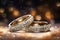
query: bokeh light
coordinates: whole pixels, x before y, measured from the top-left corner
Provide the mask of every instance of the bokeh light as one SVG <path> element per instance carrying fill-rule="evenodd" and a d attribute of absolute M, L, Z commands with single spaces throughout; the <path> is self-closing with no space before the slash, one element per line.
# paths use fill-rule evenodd
<path fill-rule="evenodd" d="M 36 15 L 35 18 L 35 20 L 41 20 L 41 16 L 40 15 Z"/>
<path fill-rule="evenodd" d="M 16 9 L 17 10 L 15 10 L 12 12 L 13 16 L 17 17 L 20 16 L 20 11 Z"/>
<path fill-rule="evenodd" d="M 36 15 L 36 10 L 35 9 L 31 9 L 30 12 L 31 15 L 34 16 Z"/>
<path fill-rule="evenodd" d="M 0 13 L 4 13 L 4 9 L 2 8 L 0 8 Z"/>
<path fill-rule="evenodd" d="M 7 9 L 11 12 L 15 10 L 15 8 L 14 7 L 10 7 Z"/>
<path fill-rule="evenodd" d="M 56 4 L 57 7 L 60 7 L 60 3 L 58 1 Z"/>
<path fill-rule="evenodd" d="M 54 17 L 53 16 L 51 12 L 52 11 L 48 11 L 45 13 L 45 17 L 49 20 L 50 20 Z"/>

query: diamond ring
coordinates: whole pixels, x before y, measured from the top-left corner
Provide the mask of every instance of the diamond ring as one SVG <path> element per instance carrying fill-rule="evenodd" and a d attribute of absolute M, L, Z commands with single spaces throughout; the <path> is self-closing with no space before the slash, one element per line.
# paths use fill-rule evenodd
<path fill-rule="evenodd" d="M 49 22 L 43 21 L 34 21 L 34 23 L 33 21 L 28 29 L 28 32 L 45 32 L 49 30 L 50 30 L 51 24 L 47 23 Z"/>
<path fill-rule="evenodd" d="M 9 27 L 9 29 L 11 32 L 15 32 L 21 30 L 25 27 L 29 26 L 33 21 L 34 20 L 33 16 L 29 15 L 25 15 L 23 16 L 18 18 L 14 20 L 8 25 Z"/>

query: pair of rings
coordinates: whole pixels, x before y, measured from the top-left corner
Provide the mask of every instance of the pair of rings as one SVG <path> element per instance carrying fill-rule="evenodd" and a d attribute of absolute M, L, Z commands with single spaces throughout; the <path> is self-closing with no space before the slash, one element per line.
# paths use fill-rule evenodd
<path fill-rule="evenodd" d="M 35 32 L 46 31 L 50 29 L 51 25 L 49 24 L 47 23 L 49 22 L 41 21 L 34 21 L 34 19 L 32 15 L 25 15 L 23 16 L 18 18 L 12 21 L 8 26 L 9 26 L 9 30 L 12 32 L 15 32 L 21 30 L 25 28 L 25 31 L 30 31 Z"/>

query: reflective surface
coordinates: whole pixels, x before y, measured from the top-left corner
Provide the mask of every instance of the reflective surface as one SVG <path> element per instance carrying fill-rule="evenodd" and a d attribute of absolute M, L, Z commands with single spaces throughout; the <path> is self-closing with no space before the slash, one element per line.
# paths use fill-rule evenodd
<path fill-rule="evenodd" d="M 30 26 L 27 28 L 26 29 L 27 32 L 39 32 L 37 33 L 41 32 L 45 32 L 50 30 L 51 24 L 47 23 L 49 22 L 43 21 L 35 21 L 33 22 L 32 22 Z"/>

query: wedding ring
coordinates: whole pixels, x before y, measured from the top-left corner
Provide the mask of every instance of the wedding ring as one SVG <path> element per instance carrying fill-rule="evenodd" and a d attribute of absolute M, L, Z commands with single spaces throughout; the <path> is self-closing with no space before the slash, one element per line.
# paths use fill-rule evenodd
<path fill-rule="evenodd" d="M 34 20 L 33 16 L 29 15 L 25 15 L 23 16 L 18 18 L 14 20 L 8 25 L 9 27 L 9 29 L 11 32 L 15 32 L 21 30 L 25 27 L 29 26 L 33 21 Z"/>
<path fill-rule="evenodd" d="M 32 22 L 32 23 L 29 28 L 28 31 L 29 32 L 45 32 L 49 30 L 50 30 L 51 24 L 47 23 L 49 22 L 43 21 L 36 21 Z"/>

